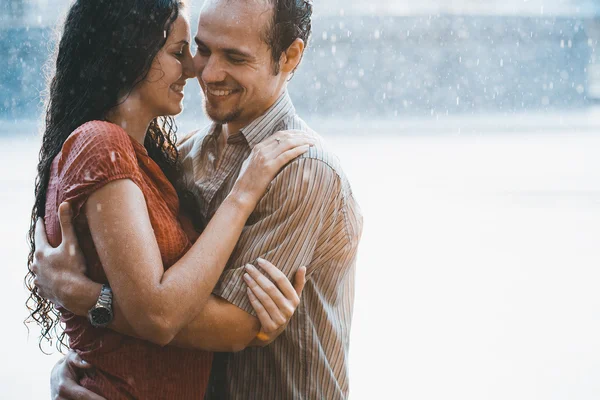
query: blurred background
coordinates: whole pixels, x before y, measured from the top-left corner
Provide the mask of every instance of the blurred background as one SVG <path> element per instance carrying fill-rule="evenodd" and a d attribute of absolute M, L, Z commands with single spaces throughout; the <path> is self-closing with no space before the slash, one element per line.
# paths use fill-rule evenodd
<path fill-rule="evenodd" d="M 289 90 L 300 115 L 328 140 L 342 161 L 364 214 L 365 226 L 359 256 L 355 310 L 351 342 L 351 398 L 448 399 L 600 399 L 600 297 L 597 290 L 600 277 L 600 135 L 600 58 L 600 0 L 442 0 L 400 1 L 316 0 L 312 41 Z M 24 328 L 26 292 L 22 282 L 26 269 L 27 245 L 26 240 L 42 121 L 42 96 L 59 22 L 69 6 L 69 0 L 0 0 L 0 247 L 9 276 L 0 297 L 5 308 L 4 363 L 0 364 L 0 397 L 8 399 L 48 398 L 49 370 L 61 354 L 45 355 L 37 347 L 38 328 Z M 177 119 L 182 133 L 206 124 L 198 82 L 188 81 L 184 113 Z M 193 34 L 202 0 L 191 1 Z"/>

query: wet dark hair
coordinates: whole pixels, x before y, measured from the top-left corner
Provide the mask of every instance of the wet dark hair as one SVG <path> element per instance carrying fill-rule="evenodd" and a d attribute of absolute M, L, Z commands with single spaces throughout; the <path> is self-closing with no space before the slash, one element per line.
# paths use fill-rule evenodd
<path fill-rule="evenodd" d="M 33 282 L 34 276 L 31 270 L 35 249 L 34 235 L 37 218 L 44 217 L 47 189 L 52 161 L 60 152 L 65 141 L 76 128 L 89 121 L 106 119 L 107 113 L 138 84 L 146 78 L 156 55 L 164 45 L 183 4 L 180 0 L 77 0 L 71 7 L 66 17 L 56 53 L 55 75 L 50 79 L 46 102 L 45 129 L 43 135 L 35 184 L 35 201 L 32 211 L 28 238 L 30 245 L 28 260 L 28 272 L 24 280 L 30 294 L 26 304 L 30 314 L 25 323 L 34 321 L 41 326 L 40 349 L 45 340 L 51 344 L 54 334 L 57 339 L 57 347 L 60 352 L 65 344 L 65 334 L 60 325 L 59 313 L 53 304 L 39 295 Z M 171 117 L 159 117 L 151 122 L 146 135 L 144 145 L 149 155 L 160 167 L 172 183 L 176 184 L 178 173 L 178 153 L 176 147 L 176 127 Z"/>
<path fill-rule="evenodd" d="M 310 38 L 312 27 L 312 14 L 313 8 L 311 0 L 267 0 L 273 6 L 273 16 L 271 21 L 264 32 L 264 40 L 269 46 L 271 51 L 273 64 L 274 74 L 279 74 L 279 63 L 281 55 L 297 38 L 302 39 L 307 47 Z"/>

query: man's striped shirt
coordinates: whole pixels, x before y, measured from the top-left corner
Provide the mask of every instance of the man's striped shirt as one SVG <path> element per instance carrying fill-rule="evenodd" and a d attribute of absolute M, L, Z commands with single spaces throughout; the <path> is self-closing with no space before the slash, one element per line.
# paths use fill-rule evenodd
<path fill-rule="evenodd" d="M 237 245 L 213 293 L 256 316 L 248 298 L 243 277 L 245 263 L 254 263 L 258 257 L 267 259 L 283 271 L 291 281 L 300 266 L 307 266 L 307 281 L 299 306 L 285 331 L 269 346 L 262 348 L 249 348 L 237 353 L 217 353 L 213 366 L 213 386 L 208 397 L 214 399 L 342 399 L 348 397 L 348 353 L 354 294 L 354 282 L 357 247 L 362 230 L 362 216 L 337 158 L 327 150 L 322 139 L 297 116 L 289 96 L 286 91 L 267 112 L 237 133 L 229 136 L 224 149 L 217 149 L 221 126 L 215 123 L 183 143 L 180 149 L 188 188 L 194 193 L 202 216 L 208 221 L 232 188 L 243 164 L 254 146 L 279 130 L 297 129 L 314 133 L 318 143 L 306 153 L 286 166 L 276 177 L 248 220 Z"/>

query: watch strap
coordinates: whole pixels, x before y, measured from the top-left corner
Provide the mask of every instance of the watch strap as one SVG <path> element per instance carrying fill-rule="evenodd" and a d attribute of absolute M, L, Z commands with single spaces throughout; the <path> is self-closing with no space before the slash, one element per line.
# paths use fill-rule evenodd
<path fill-rule="evenodd" d="M 112 311 L 112 290 L 108 284 L 103 284 L 101 291 L 101 292 L 97 301 L 95 307 L 103 307 L 110 308 Z"/>

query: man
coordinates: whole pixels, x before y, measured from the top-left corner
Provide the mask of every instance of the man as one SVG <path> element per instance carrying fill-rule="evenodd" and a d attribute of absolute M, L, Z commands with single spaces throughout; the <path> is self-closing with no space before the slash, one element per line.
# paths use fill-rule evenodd
<path fill-rule="evenodd" d="M 215 336 L 215 329 L 221 329 L 230 350 L 241 350 L 258 332 L 255 313 L 247 300 L 243 266 L 261 256 L 276 265 L 290 278 L 300 266 L 307 265 L 307 281 L 301 302 L 285 331 L 268 347 L 249 347 L 237 352 L 216 353 L 211 386 L 207 397 L 217 399 L 342 399 L 348 396 L 348 350 L 353 301 L 356 252 L 362 229 L 362 217 L 336 157 L 326 150 L 320 138 L 319 144 L 286 166 L 275 179 L 249 219 L 225 270 L 213 292 L 219 299 L 233 304 L 229 321 L 201 321 L 185 328 L 174 341 L 177 346 L 218 350 L 225 345 L 208 339 Z M 295 129 L 310 131 L 308 127 L 296 114 L 287 90 L 287 84 L 300 62 L 311 31 L 312 4 L 306 0 L 208 0 L 202 9 L 195 39 L 197 50 L 194 61 L 197 76 L 205 97 L 205 111 L 215 123 L 188 138 L 180 146 L 185 181 L 193 194 L 202 220 L 208 221 L 232 187 L 250 150 L 278 130 Z M 52 373 L 56 376 L 73 377 L 75 368 L 86 365 L 73 362 L 60 362 Z M 90 301 L 85 284 L 73 283 L 69 292 Z M 43 261 L 59 268 L 70 255 L 62 254 Z M 47 244 L 37 242 L 35 247 L 48 248 Z"/>

